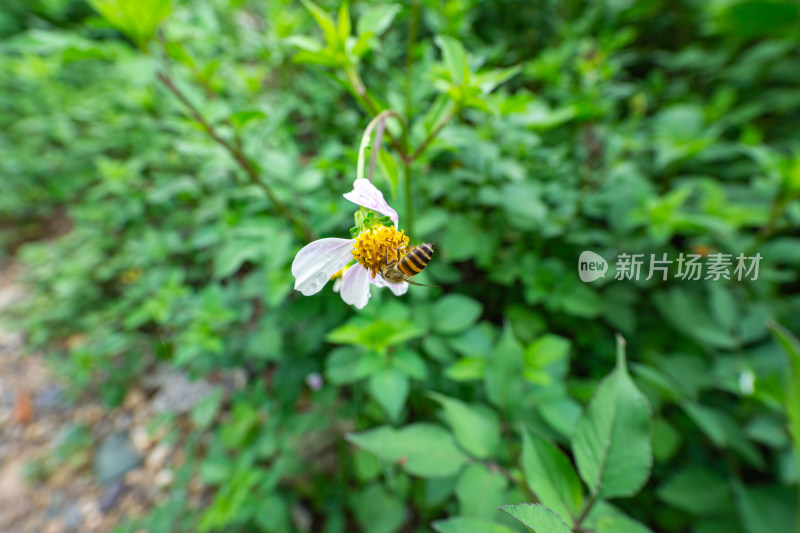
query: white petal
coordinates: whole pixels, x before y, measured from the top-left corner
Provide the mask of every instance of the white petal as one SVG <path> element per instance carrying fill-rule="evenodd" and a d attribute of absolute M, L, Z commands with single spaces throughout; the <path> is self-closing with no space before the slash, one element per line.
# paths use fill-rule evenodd
<path fill-rule="evenodd" d="M 358 179 L 354 181 L 352 191 L 343 195 L 348 200 L 359 205 L 389 216 L 394 221 L 396 228 L 398 225 L 398 214 L 385 200 L 383 195 L 368 179 Z"/>
<path fill-rule="evenodd" d="M 409 285 L 407 282 L 395 283 L 388 283 L 379 273 L 372 282 L 372 283 L 379 287 L 387 287 L 397 296 L 402 296 L 407 292 Z"/>
<path fill-rule="evenodd" d="M 295 289 L 307 296 L 319 292 L 335 273 L 346 265 L 352 258 L 354 239 L 325 238 L 311 242 L 298 252 L 292 264 L 292 274 L 296 278 Z"/>
<path fill-rule="evenodd" d="M 342 298 L 345 303 L 355 306 L 358 310 L 364 308 L 368 302 L 370 295 L 370 287 L 371 273 L 360 264 L 355 264 L 346 271 L 343 276 L 340 292 Z"/>

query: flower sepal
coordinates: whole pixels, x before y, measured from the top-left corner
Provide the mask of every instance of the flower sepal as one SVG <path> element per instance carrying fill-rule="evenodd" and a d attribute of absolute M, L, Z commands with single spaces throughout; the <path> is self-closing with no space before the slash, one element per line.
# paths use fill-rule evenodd
<path fill-rule="evenodd" d="M 354 213 L 355 227 L 350 229 L 350 234 L 357 235 L 380 226 L 387 227 L 394 227 L 395 224 L 392 218 L 388 215 L 378 216 L 372 209 L 361 207 Z"/>

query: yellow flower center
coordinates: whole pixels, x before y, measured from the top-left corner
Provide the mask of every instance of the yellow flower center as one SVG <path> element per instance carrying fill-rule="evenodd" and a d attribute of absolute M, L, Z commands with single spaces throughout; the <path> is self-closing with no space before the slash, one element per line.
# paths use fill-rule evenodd
<path fill-rule="evenodd" d="M 408 237 L 404 235 L 403 231 L 397 231 L 394 227 L 378 226 L 363 232 L 357 236 L 352 255 L 354 259 L 372 273 L 373 279 L 380 270 L 380 265 L 385 261 L 398 261 L 404 254 L 408 241 Z"/>

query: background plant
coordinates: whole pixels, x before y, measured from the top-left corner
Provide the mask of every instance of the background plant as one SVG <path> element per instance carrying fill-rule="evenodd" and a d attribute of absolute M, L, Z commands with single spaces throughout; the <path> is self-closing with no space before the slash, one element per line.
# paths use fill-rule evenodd
<path fill-rule="evenodd" d="M 297 530 L 330 531 L 504 531 L 522 526 L 496 507 L 526 502 L 547 506 L 503 507 L 538 531 L 796 531 L 798 467 L 786 420 L 792 361 L 767 328 L 767 320 L 797 332 L 800 168 L 795 127 L 800 114 L 796 4 L 786 1 L 676 2 L 411 2 L 407 4 L 252 2 L 139 2 L 99 0 L 91 7 L 79 1 L 7 3 L 2 12 L 0 132 L 0 233 L 6 255 L 16 249 L 32 288 L 31 304 L 16 313 L 33 346 L 45 350 L 73 388 L 117 404 L 132 381 L 164 359 L 199 378 L 225 368 L 246 368 L 249 384 L 230 396 L 211 396 L 195 408 L 183 445 L 189 459 L 164 505 L 123 531 L 293 531 Z M 290 260 L 311 235 L 333 235 L 352 224 L 343 194 L 354 180 L 363 128 L 386 108 L 403 118 L 387 120 L 376 180 L 416 241 L 438 244 L 425 278 L 441 288 L 412 290 L 401 301 L 376 293 L 365 310 L 355 313 L 328 291 L 309 299 L 292 292 Z M 575 274 L 577 256 L 588 248 L 610 259 L 618 253 L 760 252 L 764 259 L 756 282 L 581 282 Z M 613 465 L 630 467 L 629 477 L 606 478 L 587 457 L 592 430 L 610 405 L 626 413 L 610 434 L 612 451 L 621 442 L 637 442 Z M 196 476 L 213 495 L 206 508 L 191 508 L 183 486 Z M 315 392 L 304 383 L 311 372 L 323 374 L 326 384 Z M 63 235 L 45 242 L 24 242 L 51 232 L 54 224 Z M 628 341 L 625 357 L 614 345 L 617 331 Z"/>

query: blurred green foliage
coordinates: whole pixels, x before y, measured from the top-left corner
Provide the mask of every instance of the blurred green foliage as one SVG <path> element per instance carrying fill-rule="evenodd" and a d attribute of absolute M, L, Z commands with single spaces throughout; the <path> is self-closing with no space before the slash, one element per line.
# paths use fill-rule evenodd
<path fill-rule="evenodd" d="M 191 412 L 192 430 L 181 437 L 187 459 L 162 505 L 119 531 L 431 531 L 520 531 L 520 521 L 541 532 L 570 530 L 756 533 L 797 531 L 798 460 L 786 422 L 797 440 L 796 346 L 790 332 L 800 330 L 800 141 L 799 7 L 790 0 L 538 2 L 457 0 L 398 4 L 310 2 L 96 0 L 99 13 L 80 0 L 10 0 L 0 10 L 0 249 L 23 263 L 31 299 L 14 314 L 35 348 L 45 350 L 76 393 L 95 394 L 114 406 L 145 371 L 166 360 L 198 378 L 229 368 L 247 369 L 247 386 L 234 394 L 209 396 Z M 292 291 L 291 261 L 309 236 L 344 236 L 352 223 L 352 205 L 341 198 L 355 178 L 360 134 L 378 112 L 389 107 L 405 118 L 406 133 L 389 120 L 377 180 L 415 242 L 436 242 L 437 255 L 421 277 L 440 288 L 413 288 L 402 299 L 377 290 L 367 308 L 355 313 L 329 287 L 309 298 Z M 762 253 L 758 281 L 615 281 L 611 275 L 587 285 L 576 276 L 577 257 L 586 249 L 610 259 L 620 253 Z M 193 505 L 185 487 L 198 478 L 210 492 L 208 505 Z M 627 339 L 627 355 L 614 356 L 616 331 Z M 325 378 L 321 389 L 310 388 L 305 378 L 316 371 Z"/>

